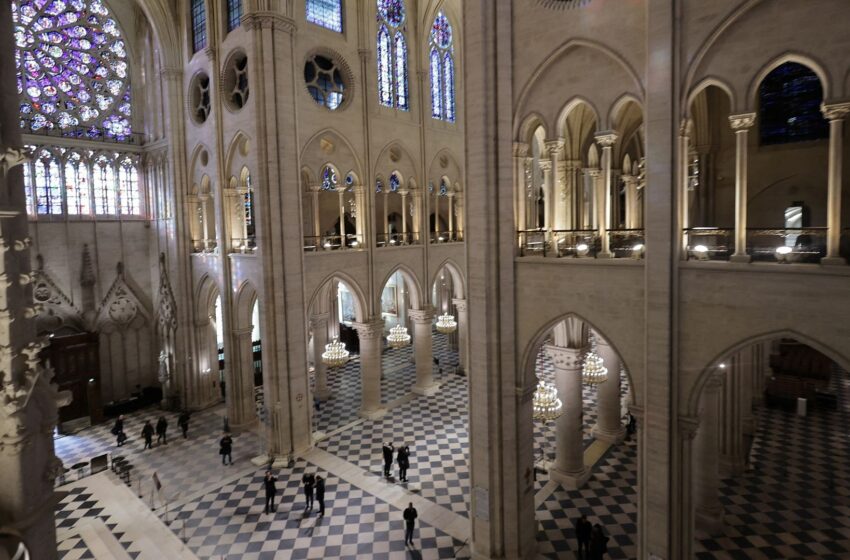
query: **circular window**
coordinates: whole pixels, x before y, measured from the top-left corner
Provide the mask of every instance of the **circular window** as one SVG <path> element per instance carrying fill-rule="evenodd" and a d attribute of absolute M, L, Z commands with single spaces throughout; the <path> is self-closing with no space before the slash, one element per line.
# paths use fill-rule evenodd
<path fill-rule="evenodd" d="M 230 56 L 225 65 L 223 76 L 223 96 L 229 108 L 233 110 L 238 110 L 245 106 L 248 100 L 249 95 L 248 72 L 248 62 L 246 54 L 242 51 L 238 51 Z"/>
<path fill-rule="evenodd" d="M 394 27 L 398 27 L 405 20 L 405 10 L 403 0 L 379 0 L 379 13 L 380 17 Z"/>
<path fill-rule="evenodd" d="M 210 81 L 209 77 L 206 73 L 200 72 L 194 76 L 190 83 L 189 90 L 190 113 L 194 121 L 199 124 L 204 123 L 207 119 L 211 110 L 210 99 Z"/>
<path fill-rule="evenodd" d="M 309 93 L 316 103 L 325 107 L 332 111 L 340 108 L 346 97 L 346 82 L 343 71 L 333 58 L 320 54 L 316 54 L 307 60 L 304 67 L 304 79 Z"/>

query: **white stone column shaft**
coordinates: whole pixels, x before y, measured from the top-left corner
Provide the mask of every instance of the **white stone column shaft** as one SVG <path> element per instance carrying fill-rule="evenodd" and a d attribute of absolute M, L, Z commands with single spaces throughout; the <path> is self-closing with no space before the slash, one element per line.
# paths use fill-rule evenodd
<path fill-rule="evenodd" d="M 256 418 L 253 401 L 253 352 L 252 327 L 233 331 L 231 338 L 232 343 L 228 349 L 231 351 L 232 357 L 229 368 L 230 372 L 227 389 L 227 399 L 228 419 L 231 427 L 240 428 L 252 423 Z"/>
<path fill-rule="evenodd" d="M 755 112 L 736 115 L 730 115 L 729 119 L 732 127 L 736 134 L 735 197 L 736 204 L 735 209 L 735 251 L 730 260 L 736 262 L 750 262 L 750 257 L 747 253 L 746 245 L 747 237 L 747 208 L 748 132 L 755 122 Z"/>
<path fill-rule="evenodd" d="M 718 459 L 718 439 L 720 396 L 723 383 L 721 376 L 714 374 L 704 386 L 701 398 L 702 410 L 695 442 L 694 465 L 694 498 L 697 525 L 711 534 L 715 534 L 722 525 L 723 509 L 720 499 L 720 479 Z"/>
<path fill-rule="evenodd" d="M 398 192 L 401 196 L 402 209 L 401 213 L 402 217 L 402 242 L 405 243 L 408 241 L 407 238 L 408 227 L 407 226 L 407 196 L 409 191 L 407 189 L 403 189 Z"/>
<path fill-rule="evenodd" d="M 621 442 L 625 436 L 625 428 L 622 424 L 620 416 L 621 405 L 620 392 L 621 385 L 620 376 L 621 363 L 619 357 L 612 347 L 603 339 L 597 335 L 597 351 L 608 371 L 608 379 L 597 386 L 597 420 L 592 432 L 595 438 L 613 443 Z"/>
<path fill-rule="evenodd" d="M 575 489 L 581 487 L 591 474 L 584 464 L 583 433 L 583 413 L 581 367 L 581 348 L 565 348 L 554 346 L 546 346 L 545 350 L 553 362 L 555 373 L 555 384 L 563 406 L 563 412 L 556 422 L 556 458 L 549 470 L 550 479 L 557 481 L 569 489 Z"/>
<path fill-rule="evenodd" d="M 458 352 L 459 366 L 463 372 L 467 372 L 469 367 L 468 360 L 468 331 L 469 326 L 467 299 L 453 299 L 452 301 L 457 312 L 458 336 Z"/>
<path fill-rule="evenodd" d="M 743 374 L 740 365 L 740 357 L 736 355 L 727 360 L 723 373 L 723 387 L 721 405 L 720 459 L 721 471 L 724 477 L 741 474 L 746 470 L 746 459 L 744 455 L 744 446 L 740 387 Z"/>
<path fill-rule="evenodd" d="M 551 161 L 545 160 L 540 160 L 539 163 L 540 168 L 543 173 L 544 209 L 544 219 L 543 228 L 548 231 L 551 231 L 553 227 L 553 209 L 554 211 L 553 196 L 554 188 L 552 182 L 552 166 Z"/>
<path fill-rule="evenodd" d="M 454 222 L 453 207 L 454 193 L 450 192 L 447 194 L 448 204 L 448 239 L 451 240 L 453 239 L 454 229 Z"/>
<path fill-rule="evenodd" d="M 330 393 L 327 382 L 327 367 L 323 362 L 322 355 L 328 342 L 328 314 L 316 315 L 310 318 L 310 325 L 313 335 L 313 354 L 315 381 L 314 390 L 314 395 L 321 400 L 325 400 L 330 397 Z"/>
<path fill-rule="evenodd" d="M 850 103 L 844 103 L 833 105 L 822 105 L 822 112 L 829 121 L 830 131 L 828 174 L 827 240 L 827 253 L 821 264 L 846 264 L 845 260 L 839 255 L 841 232 L 841 205 L 842 191 L 843 123 L 845 117 L 850 110 Z"/>
<path fill-rule="evenodd" d="M 608 232 L 610 228 L 611 212 L 612 154 L 612 148 L 617 139 L 617 135 L 613 131 L 596 135 L 596 141 L 602 148 L 602 178 L 601 185 L 597 191 L 597 225 L 601 248 L 598 257 L 603 258 L 609 258 L 613 256 L 610 251 L 610 243 Z"/>
<path fill-rule="evenodd" d="M 319 191 L 320 187 L 319 185 L 313 185 L 311 188 L 311 200 L 313 219 L 313 235 L 318 238 L 322 235 L 320 221 Z M 319 239 L 316 238 L 316 243 L 320 245 Z"/>
<path fill-rule="evenodd" d="M 416 382 L 412 392 L 422 395 L 433 395 L 438 389 L 440 385 L 433 380 L 433 347 L 432 324 L 434 313 L 433 308 L 424 310 L 409 310 L 408 314 L 413 323 L 414 329 L 413 337 L 416 372 Z"/>
<path fill-rule="evenodd" d="M 381 402 L 382 350 L 382 340 L 384 324 L 383 320 L 376 319 L 365 323 L 354 323 L 354 327 L 358 333 L 360 345 L 361 379 L 362 398 L 360 415 L 369 419 L 377 419 L 384 415 L 386 411 Z"/>

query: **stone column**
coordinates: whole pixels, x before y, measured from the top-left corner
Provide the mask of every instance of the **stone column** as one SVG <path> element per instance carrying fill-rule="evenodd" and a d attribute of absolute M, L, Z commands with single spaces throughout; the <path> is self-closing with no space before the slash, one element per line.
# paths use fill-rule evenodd
<path fill-rule="evenodd" d="M 601 248 L 597 258 L 609 258 L 613 257 L 609 247 L 610 241 L 607 234 L 610 228 L 611 212 L 612 148 L 617 139 L 616 132 L 607 132 L 595 135 L 597 143 L 602 147 L 602 178 L 601 185 L 597 191 L 597 205 L 596 209 L 597 217 L 597 228 L 601 243 Z"/>
<path fill-rule="evenodd" d="M 469 367 L 468 360 L 468 308 L 466 299 L 453 299 L 452 302 L 454 305 L 457 313 L 458 333 L 458 349 L 459 367 L 462 372 L 467 372 Z"/>
<path fill-rule="evenodd" d="M 514 181 L 515 221 L 517 230 L 525 230 L 527 218 L 526 213 L 526 199 L 527 197 L 526 180 L 528 153 L 528 144 L 518 142 L 514 142 L 513 147 Z"/>
<path fill-rule="evenodd" d="M 322 359 L 322 355 L 328 342 L 328 314 L 321 314 L 310 317 L 310 325 L 313 335 L 313 355 L 315 379 L 315 383 L 313 393 L 315 397 L 321 400 L 326 400 L 330 397 L 330 393 L 327 383 L 327 368 Z"/>
<path fill-rule="evenodd" d="M 720 437 L 720 462 L 721 474 L 725 477 L 742 474 L 746 469 L 746 462 L 742 420 L 742 411 L 740 394 L 741 379 L 745 373 L 741 371 L 739 354 L 727 360 L 726 367 L 722 369 L 723 383 L 720 423 L 721 428 Z"/>
<path fill-rule="evenodd" d="M 563 177 L 564 169 L 560 157 L 564 147 L 565 141 L 561 139 L 545 141 L 545 147 L 550 157 L 551 171 L 551 189 L 552 199 L 550 207 L 551 215 L 550 222 L 552 230 L 564 229 L 563 216 L 563 202 L 561 194 L 563 187 Z"/>
<path fill-rule="evenodd" d="M 354 185 L 355 205 L 357 217 L 355 222 L 356 226 L 356 233 L 358 237 L 358 241 L 361 245 L 365 243 L 364 235 L 365 231 L 366 216 L 368 211 L 365 200 L 365 187 L 362 185 Z"/>
<path fill-rule="evenodd" d="M 407 215 L 408 211 L 407 206 L 407 196 L 410 192 L 406 189 L 400 189 L 399 193 L 401 197 L 401 204 L 402 208 L 401 212 L 402 220 L 402 239 L 401 244 L 407 244 L 408 240 L 407 235 L 408 231 L 407 222 Z"/>
<path fill-rule="evenodd" d="M 827 255 L 821 260 L 821 264 L 840 265 L 846 264 L 845 259 L 839 256 L 839 249 L 841 234 L 842 163 L 843 153 L 843 120 L 850 110 L 850 102 L 828 105 L 824 104 L 821 108 L 824 115 L 830 122 L 830 133 L 828 175 L 827 241 Z"/>
<path fill-rule="evenodd" d="M 414 328 L 413 338 L 416 369 L 416 383 L 412 392 L 421 395 L 433 395 L 439 388 L 439 384 L 434 381 L 433 374 L 433 353 L 432 324 L 434 316 L 434 310 L 430 308 L 422 310 L 409 310 L 408 314 L 413 322 Z"/>
<path fill-rule="evenodd" d="M 751 258 L 747 253 L 746 245 L 747 237 L 747 200 L 748 132 L 755 122 L 756 113 L 744 113 L 746 114 L 730 115 L 729 119 L 736 136 L 735 201 L 736 199 L 735 251 L 731 258 L 732 262 L 750 262 Z"/>
<path fill-rule="evenodd" d="M 702 393 L 702 411 L 696 436 L 693 473 L 696 522 L 698 527 L 712 534 L 716 534 L 723 524 L 723 507 L 720 501 L 720 480 L 718 460 L 718 429 L 720 398 L 723 381 L 719 375 L 715 374 L 707 381 Z"/>
<path fill-rule="evenodd" d="M 319 185 L 310 185 L 311 195 L 311 206 L 313 218 L 313 234 L 317 239 L 315 240 L 317 245 L 320 245 L 320 240 L 319 238 L 322 234 L 320 224 L 320 215 L 319 194 L 321 186 Z"/>
<path fill-rule="evenodd" d="M 346 188 L 344 185 L 341 185 L 336 188 L 338 194 L 339 200 L 340 233 L 341 239 L 341 249 L 347 248 L 346 237 L 345 218 L 344 214 L 345 212 L 345 208 L 344 195 Z"/>
<path fill-rule="evenodd" d="M 389 233 L 388 210 L 388 206 L 389 186 L 388 184 L 384 186 L 383 207 L 383 231 L 386 236 L 385 243 L 389 244 Z"/>
<path fill-rule="evenodd" d="M 252 327 L 234 330 L 231 337 L 232 344 L 227 348 L 231 351 L 230 361 L 230 375 L 227 388 L 227 414 L 230 425 L 235 428 L 242 428 L 253 423 L 256 418 L 254 408 L 253 385 L 253 354 Z"/>
<path fill-rule="evenodd" d="M 358 333 L 360 345 L 361 378 L 362 398 L 360 415 L 368 419 L 377 419 L 387 413 L 381 402 L 382 352 L 382 341 L 384 325 L 383 320 L 374 319 L 367 322 L 352 324 Z"/>
<path fill-rule="evenodd" d="M 576 176 L 577 172 L 580 168 L 580 161 L 574 160 L 569 160 L 565 162 L 565 194 L 563 208 L 563 223 L 565 229 L 580 229 L 578 217 L 576 210 L 576 203 L 579 198 L 576 186 Z"/>
<path fill-rule="evenodd" d="M 621 365 L 619 357 L 610 344 L 601 337 L 596 335 L 597 350 L 608 371 L 608 379 L 597 386 L 597 421 L 592 430 L 593 436 L 597 439 L 617 444 L 625 438 L 625 428 L 621 423 L 620 374 Z"/>
<path fill-rule="evenodd" d="M 454 208 L 453 204 L 454 200 L 454 193 L 450 191 L 447 193 L 448 205 L 448 241 L 452 241 L 454 238 Z"/>
<path fill-rule="evenodd" d="M 581 370 L 581 348 L 566 348 L 555 346 L 546 346 L 545 350 L 553 362 L 555 370 L 555 384 L 563 405 L 563 413 L 556 421 L 556 459 L 549 469 L 550 478 L 558 482 L 568 489 L 577 489 L 585 483 L 591 474 L 589 469 L 584 466 L 582 389 Z"/>
<path fill-rule="evenodd" d="M 601 171 L 596 168 L 586 168 L 582 170 L 583 176 L 582 193 L 580 207 L 581 227 L 577 229 L 589 229 L 598 228 L 594 207 L 596 200 L 601 175 Z"/>
<path fill-rule="evenodd" d="M 434 231 L 434 242 L 438 242 L 440 234 L 439 210 L 440 202 L 440 198 L 439 191 L 438 187 L 435 191 L 434 218 L 435 216 Z"/>
<path fill-rule="evenodd" d="M 543 160 L 539 160 L 539 166 L 543 174 L 544 206 L 544 219 L 543 228 L 549 233 L 553 228 L 553 215 L 554 205 L 553 196 L 554 188 L 552 182 L 552 166 L 551 161 Z"/>
<path fill-rule="evenodd" d="M 638 217 L 638 194 L 637 190 L 638 180 L 634 175 L 628 174 L 622 176 L 625 186 L 625 199 L 626 229 L 640 229 Z"/>
<path fill-rule="evenodd" d="M 211 247 L 211 241 L 208 229 L 208 214 L 207 201 L 209 198 L 209 194 L 199 194 L 198 198 L 200 209 L 200 218 L 202 238 L 203 249 L 208 251 Z"/>

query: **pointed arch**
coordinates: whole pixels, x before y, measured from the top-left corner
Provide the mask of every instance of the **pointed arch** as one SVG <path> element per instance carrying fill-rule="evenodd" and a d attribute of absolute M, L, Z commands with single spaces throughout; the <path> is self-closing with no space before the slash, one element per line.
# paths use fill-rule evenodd
<path fill-rule="evenodd" d="M 453 297 L 457 299 L 466 299 L 466 288 L 464 278 L 461 267 L 450 257 L 440 263 L 432 277 L 429 286 L 433 287 L 438 280 L 441 273 L 444 269 L 448 271 L 452 278 L 453 292 Z"/>
<path fill-rule="evenodd" d="M 234 299 L 233 328 L 236 330 L 242 330 L 253 326 L 253 310 L 254 306 L 259 300 L 259 296 L 256 289 L 249 280 L 244 280 L 238 288 Z"/>
<path fill-rule="evenodd" d="M 804 54 L 792 52 L 787 52 L 775 58 L 760 68 L 749 85 L 746 102 L 751 108 L 755 109 L 758 105 L 758 98 L 760 85 L 771 72 L 783 64 L 791 62 L 799 64 L 808 68 L 817 76 L 820 81 L 823 92 L 823 100 L 830 99 L 831 88 L 831 84 L 828 73 L 821 64 L 812 57 Z"/>
<path fill-rule="evenodd" d="M 195 323 L 202 324 L 209 321 L 210 311 L 214 305 L 216 297 L 219 297 L 221 293 L 219 286 L 210 274 L 204 274 L 199 281 L 195 293 Z"/>
<path fill-rule="evenodd" d="M 367 318 L 365 293 L 357 282 L 349 275 L 341 271 L 336 271 L 327 275 L 321 280 L 308 301 L 305 312 L 308 318 L 314 306 L 320 297 L 327 292 L 327 289 L 332 280 L 337 280 L 345 285 L 354 298 L 355 315 L 356 321 L 360 323 L 365 322 Z"/>
<path fill-rule="evenodd" d="M 390 278 L 396 273 L 400 273 L 404 280 L 410 291 L 410 302 L 413 309 L 422 309 L 424 301 L 422 287 L 417 277 L 413 271 L 405 265 L 398 265 L 391 270 L 383 279 L 380 284 L 377 301 L 380 301 L 383 292 Z"/>
<path fill-rule="evenodd" d="M 728 97 L 730 110 L 734 110 L 737 104 L 733 88 L 725 81 L 716 77 L 706 77 L 689 92 L 687 97 L 685 106 L 683 108 L 685 120 L 690 118 L 690 109 L 696 97 L 706 89 L 712 86 L 716 87 L 725 93 Z"/>

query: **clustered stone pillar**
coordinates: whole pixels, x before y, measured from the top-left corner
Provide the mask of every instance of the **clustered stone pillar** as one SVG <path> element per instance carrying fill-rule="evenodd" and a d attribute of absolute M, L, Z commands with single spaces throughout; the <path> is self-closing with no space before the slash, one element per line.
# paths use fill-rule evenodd
<path fill-rule="evenodd" d="M 414 328 L 413 336 L 416 371 L 416 382 L 412 392 L 422 395 L 433 395 L 438 389 L 440 385 L 433 380 L 433 357 L 432 324 L 435 312 L 431 308 L 420 310 L 409 310 L 408 314 L 413 322 Z"/>
<path fill-rule="evenodd" d="M 735 198 L 736 202 L 735 223 L 735 251 L 731 258 L 732 262 L 750 262 L 750 257 L 747 253 L 746 243 L 747 237 L 746 233 L 747 223 L 747 196 L 748 142 L 748 132 L 755 122 L 756 114 L 751 112 L 746 114 L 730 115 L 729 119 L 732 128 L 736 134 Z"/>
<path fill-rule="evenodd" d="M 719 499 L 720 485 L 718 458 L 718 431 L 720 399 L 720 393 L 723 386 L 723 378 L 715 373 L 709 379 L 703 389 L 702 398 L 702 410 L 696 440 L 696 448 L 694 456 L 694 495 L 697 526 L 711 534 L 718 532 L 723 522 L 723 508 Z"/>
<path fill-rule="evenodd" d="M 821 260 L 821 264 L 846 264 L 845 259 L 839 256 L 839 249 L 841 233 L 842 166 L 843 148 L 843 120 L 850 110 L 850 102 L 838 104 L 822 105 L 822 112 L 829 121 L 830 125 L 830 132 L 828 174 L 827 242 L 827 255 Z"/>
<path fill-rule="evenodd" d="M 610 228 L 611 212 L 612 154 L 612 148 L 618 138 L 615 132 L 608 132 L 596 135 L 597 142 L 602 148 L 602 178 L 601 185 L 597 190 L 597 225 L 601 246 L 601 250 L 597 256 L 601 258 L 609 258 L 613 256 L 610 250 L 610 243 L 608 232 Z"/>
<path fill-rule="evenodd" d="M 230 371 L 230 377 L 228 381 L 227 401 L 228 419 L 231 427 L 242 428 L 253 423 L 256 418 L 253 402 L 253 354 L 252 327 L 234 330 L 231 337 L 232 343 L 229 348 L 232 357 Z"/>
<path fill-rule="evenodd" d="M 313 335 L 313 354 L 315 381 L 314 390 L 314 396 L 320 400 L 326 400 L 330 397 L 330 393 L 327 382 L 327 368 L 322 359 L 322 354 L 324 353 L 328 338 L 328 314 L 321 314 L 310 317 L 310 325 Z"/>
<path fill-rule="evenodd" d="M 568 489 L 580 488 L 590 476 L 590 471 L 584 466 L 582 381 L 581 376 L 581 349 L 556 346 L 546 346 L 545 350 L 553 362 L 555 373 L 555 385 L 562 402 L 563 412 L 556 421 L 556 459 L 549 469 L 550 478 L 558 482 Z"/>
<path fill-rule="evenodd" d="M 722 369 L 723 375 L 723 392 L 721 405 L 720 459 L 721 471 L 724 476 L 728 476 L 742 474 L 746 469 L 746 462 L 743 423 L 743 414 L 741 396 L 741 387 L 747 372 L 742 371 L 740 355 L 736 355 L 729 359 L 726 367 Z"/>
<path fill-rule="evenodd" d="M 358 333 L 360 345 L 361 378 L 362 396 L 360 415 L 368 419 L 376 419 L 381 417 L 387 412 L 381 402 L 381 387 L 382 365 L 381 359 L 382 349 L 382 341 L 384 324 L 383 320 L 377 319 L 362 323 L 354 323 L 354 327 Z"/>
<path fill-rule="evenodd" d="M 641 228 L 639 217 L 638 179 L 635 175 L 625 174 L 622 177 L 625 188 L 625 205 L 626 229 L 637 229 Z"/>
<path fill-rule="evenodd" d="M 466 299 L 453 299 L 452 302 L 454 305 L 457 313 L 458 335 L 458 352 L 459 366 L 462 372 L 467 372 L 469 368 L 468 359 L 468 307 Z"/>
<path fill-rule="evenodd" d="M 596 439 L 613 443 L 621 442 L 625 436 L 625 429 L 621 422 L 621 406 L 620 391 L 621 387 L 620 372 L 621 364 L 617 354 L 607 341 L 597 335 L 597 350 L 608 372 L 607 380 L 597 385 L 597 421 L 591 432 Z"/>
<path fill-rule="evenodd" d="M 528 149 L 528 144 L 518 142 L 514 142 L 513 147 L 513 155 L 515 190 L 515 206 L 516 210 L 515 219 L 517 226 L 517 230 L 522 231 L 527 229 L 527 211 L 526 207 L 527 189 L 527 183 L 526 185 L 529 164 Z"/>

